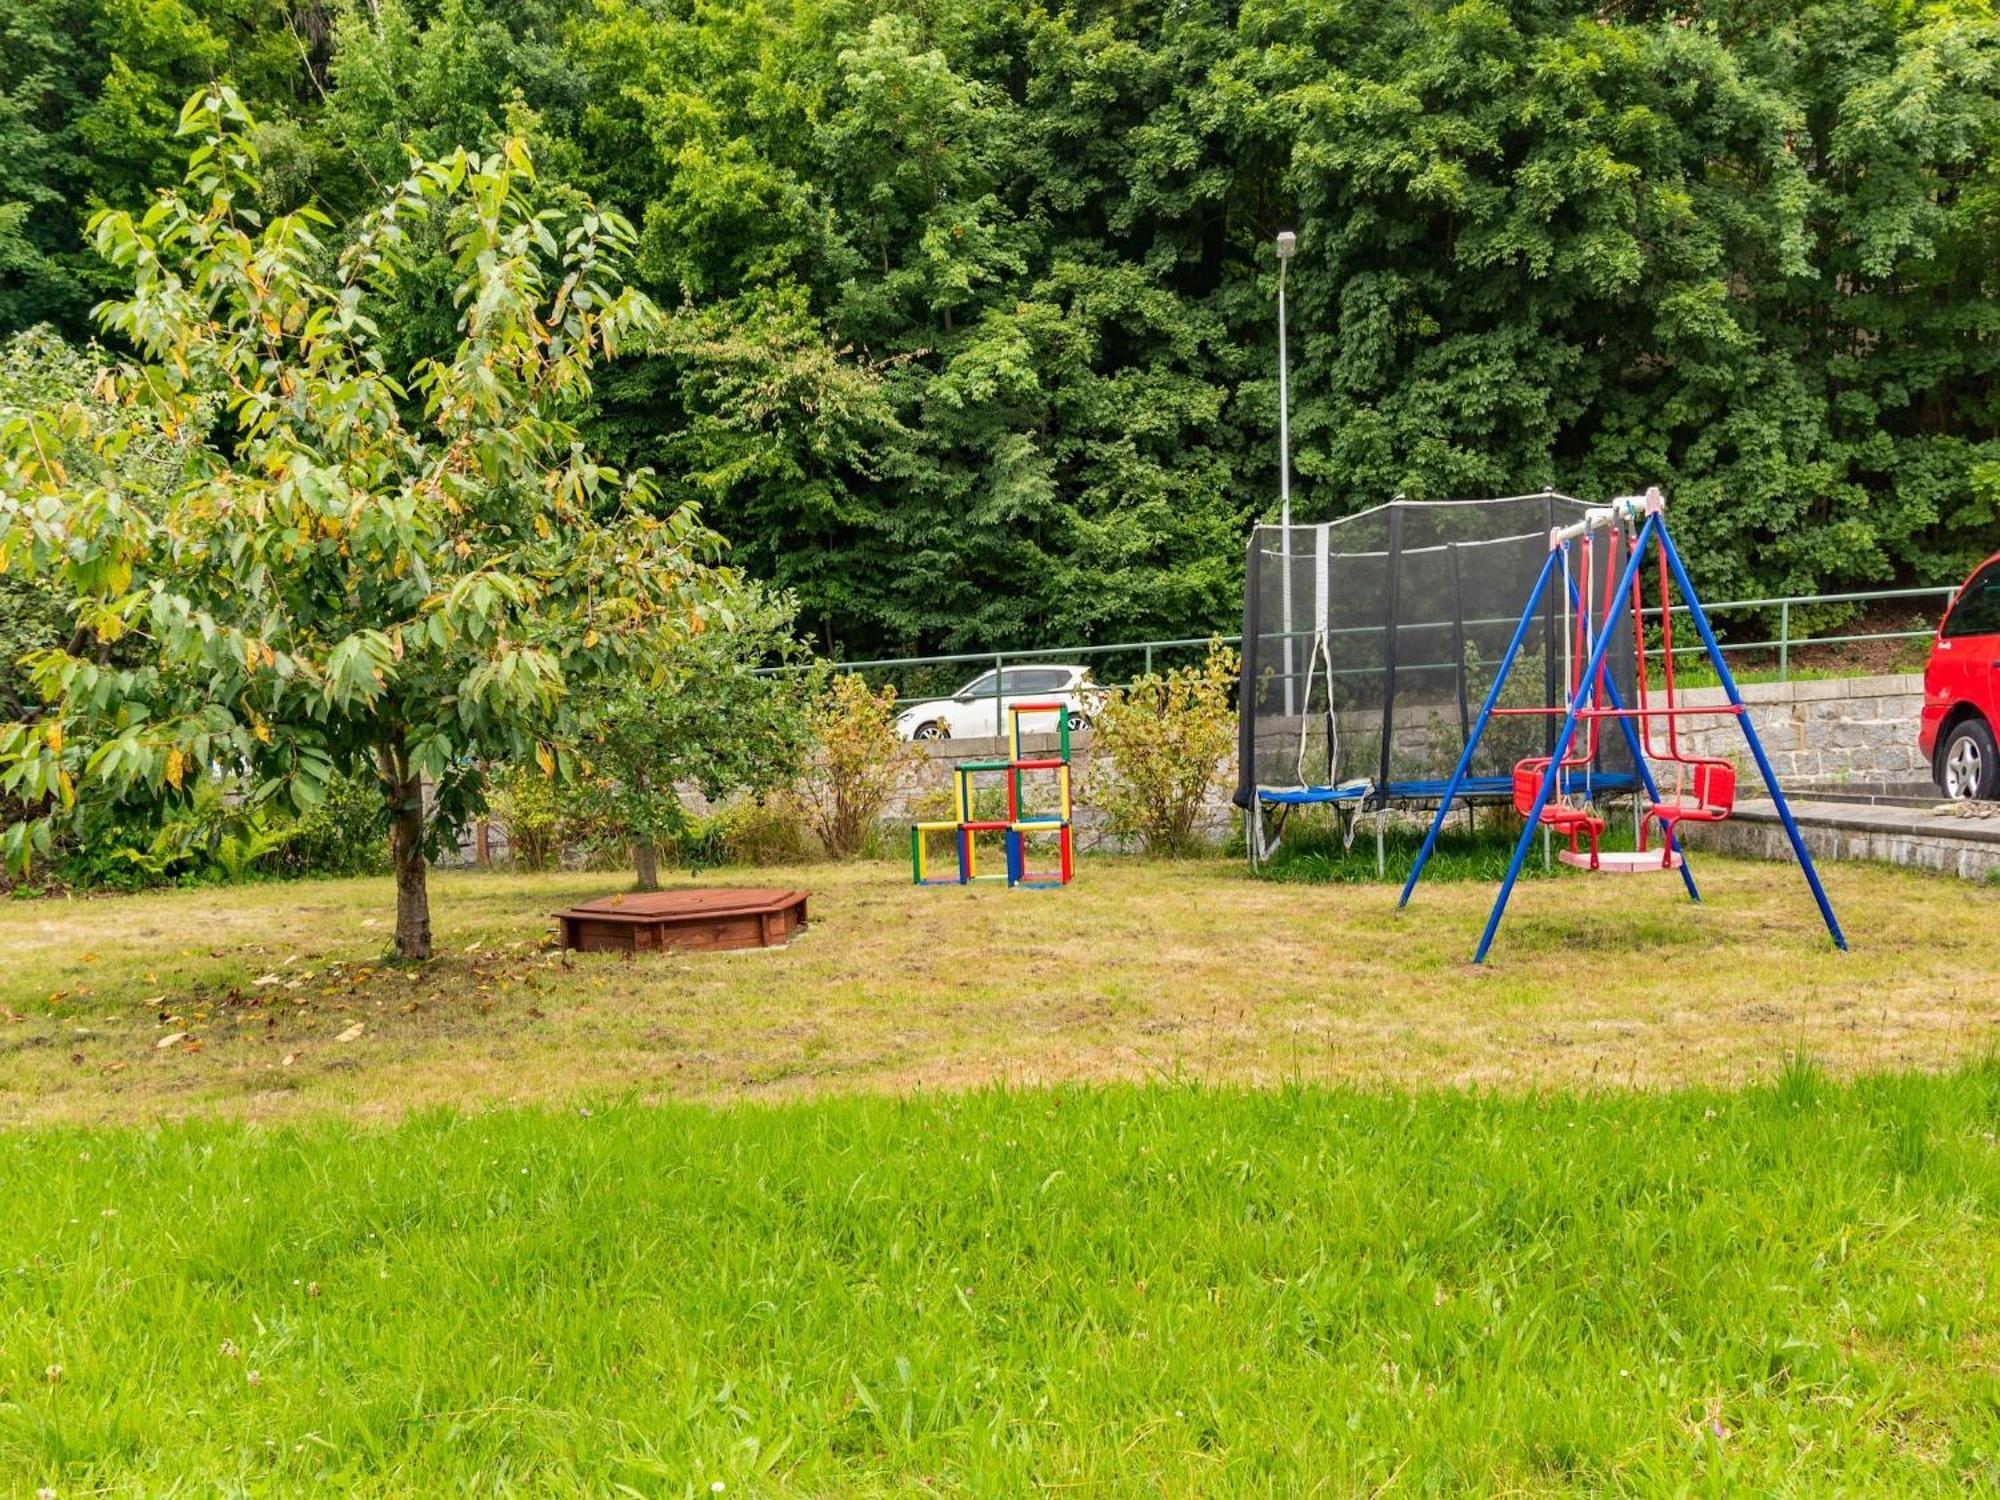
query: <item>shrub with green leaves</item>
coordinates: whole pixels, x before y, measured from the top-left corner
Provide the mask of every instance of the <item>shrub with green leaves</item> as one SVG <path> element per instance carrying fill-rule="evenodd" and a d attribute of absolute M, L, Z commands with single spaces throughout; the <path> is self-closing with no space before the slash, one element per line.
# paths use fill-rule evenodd
<path fill-rule="evenodd" d="M 1219 789 L 1229 768 L 1236 728 L 1233 700 L 1239 665 L 1237 653 L 1213 642 L 1203 662 L 1145 676 L 1109 695 L 1092 720 L 1093 761 L 1087 791 L 1089 803 L 1102 812 L 1108 833 L 1137 843 L 1150 855 L 1183 855 L 1197 851 L 1202 843 L 1198 827 L 1202 808 Z"/>
<path fill-rule="evenodd" d="M 299 815 L 284 831 L 284 840 L 276 864 L 284 874 L 296 876 L 352 876 L 382 874 L 389 869 L 388 824 L 381 788 L 370 773 L 357 776 L 337 776 L 329 781 L 320 801 Z"/>
<path fill-rule="evenodd" d="M 923 752 L 900 736 L 895 726 L 897 694 L 893 684 L 874 691 L 856 674 L 844 673 L 831 677 L 819 694 L 810 719 L 815 747 L 793 790 L 808 824 L 829 856 L 838 859 L 854 858 L 865 852 L 876 836 L 884 808 Z"/>
<path fill-rule="evenodd" d="M 792 629 L 797 605 L 790 598 L 750 585 L 737 585 L 717 600 L 701 628 L 610 685 L 586 703 L 587 733 L 580 749 L 591 765 L 577 799 L 596 827 L 623 840 L 630 852 L 640 890 L 657 890 L 659 855 L 685 840 L 694 827 L 682 791 L 693 787 L 711 804 L 737 794 L 762 798 L 798 776 L 811 746 L 810 706 L 819 681 L 816 673 L 763 671 L 796 661 L 804 652 Z"/>

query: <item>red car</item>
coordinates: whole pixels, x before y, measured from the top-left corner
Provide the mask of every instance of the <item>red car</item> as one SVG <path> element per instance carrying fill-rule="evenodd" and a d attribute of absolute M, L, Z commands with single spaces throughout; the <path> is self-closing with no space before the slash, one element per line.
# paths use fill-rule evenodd
<path fill-rule="evenodd" d="M 2000 795 L 2000 748 L 1996 748 L 1996 725 L 2000 725 L 2000 553 L 1974 571 L 1940 624 L 1926 668 L 1918 744 L 1931 763 L 1934 779 L 1947 796 L 1956 799 L 1990 799 Z"/>

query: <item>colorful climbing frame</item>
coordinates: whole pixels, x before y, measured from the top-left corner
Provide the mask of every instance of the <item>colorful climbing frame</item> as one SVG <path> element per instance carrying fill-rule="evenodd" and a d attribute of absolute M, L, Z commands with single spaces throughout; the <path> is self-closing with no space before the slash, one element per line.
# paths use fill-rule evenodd
<path fill-rule="evenodd" d="M 1004 879 L 1010 888 L 1045 889 L 1067 886 L 1074 875 L 1073 824 L 1074 809 L 1068 705 L 1054 700 L 1007 704 L 1009 759 L 967 761 L 953 767 L 953 797 L 957 819 L 916 822 L 911 829 L 911 866 L 914 885 L 960 885 Z M 1024 757 L 1021 752 L 1025 732 L 1024 717 L 1053 714 L 1060 753 L 1054 756 Z M 954 834 L 957 869 L 950 876 L 933 870 L 930 854 L 931 836 L 948 832 Z M 981 776 L 1004 776 L 1005 817 L 994 817 L 978 806 Z M 1004 846 L 1004 871 L 982 875 L 979 870 L 979 835 L 1000 833 Z M 1030 775 L 1051 778 L 1057 806 L 1046 811 L 1030 806 Z M 1029 869 L 1030 839 L 1054 839 L 1049 868 Z"/>

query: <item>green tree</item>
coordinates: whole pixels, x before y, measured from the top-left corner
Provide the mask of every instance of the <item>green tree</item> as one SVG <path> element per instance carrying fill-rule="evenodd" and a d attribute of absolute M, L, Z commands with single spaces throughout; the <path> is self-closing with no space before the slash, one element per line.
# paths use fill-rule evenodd
<path fill-rule="evenodd" d="M 718 601 L 707 628 L 686 637 L 647 670 L 622 677 L 588 708 L 589 728 L 581 752 L 592 762 L 587 801 L 600 824 L 618 831 L 632 848 L 638 890 L 658 890 L 659 850 L 686 834 L 691 823 L 680 789 L 691 785 L 712 803 L 739 792 L 760 796 L 787 784 L 799 773 L 812 741 L 808 711 L 816 687 L 811 673 L 758 674 L 758 668 L 794 663 L 800 649 L 792 630 L 796 606 L 788 599 L 749 587 Z"/>
<path fill-rule="evenodd" d="M 63 648 L 30 659 L 45 718 L 0 735 L 0 788 L 47 811 L 7 830 L 6 852 L 19 865 L 76 809 L 185 796 L 193 773 L 214 763 L 241 768 L 253 796 L 310 808 L 333 776 L 373 770 L 388 804 L 397 886 L 396 949 L 410 959 L 430 955 L 427 853 L 480 808 L 485 758 L 560 765 L 570 690 L 653 654 L 692 628 L 709 593 L 708 535 L 686 509 L 654 516 L 648 475 L 613 471 L 592 459 L 576 424 L 595 366 L 656 326 L 653 304 L 618 278 L 631 230 L 615 213 L 541 209 L 526 148 L 419 162 L 366 219 L 327 277 L 317 211 L 258 218 L 252 120 L 232 91 L 219 87 L 189 101 L 180 128 L 197 138 L 184 184 L 138 216 L 107 210 L 92 223 L 95 244 L 134 283 L 131 295 L 104 308 L 103 322 L 141 356 L 108 376 L 120 403 L 108 414 L 71 402 L 8 419 L 0 432 L 0 545 L 10 566 L 59 587 L 76 622 L 98 642 L 136 641 L 139 663 L 123 669 Z M 460 341 L 450 357 L 422 362 L 402 381 L 385 366 L 373 306 L 395 279 L 414 220 L 441 218 L 459 274 Z M 209 449 L 164 493 L 139 494 L 112 472 L 75 480 L 50 453 L 59 443 L 115 452 L 138 422 L 184 425 L 212 392 L 227 401 L 226 446 Z"/>

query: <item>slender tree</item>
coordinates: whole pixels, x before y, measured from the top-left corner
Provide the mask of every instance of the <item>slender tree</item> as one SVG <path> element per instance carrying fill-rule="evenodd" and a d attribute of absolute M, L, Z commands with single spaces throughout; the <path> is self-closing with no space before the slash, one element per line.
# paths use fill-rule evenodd
<path fill-rule="evenodd" d="M 795 603 L 758 588 L 744 588 L 716 608 L 710 628 L 687 638 L 661 658 L 659 670 L 618 678 L 589 705 L 589 725 L 583 752 L 592 762 L 586 801 L 600 820 L 623 835 L 633 852 L 637 889 L 658 890 L 661 849 L 686 833 L 692 822 L 681 792 L 691 786 L 711 802 L 739 793 L 762 795 L 792 781 L 804 764 L 812 741 L 809 710 L 821 683 L 814 672 L 762 673 L 760 667 L 794 662 L 801 650 L 792 631 Z"/>

